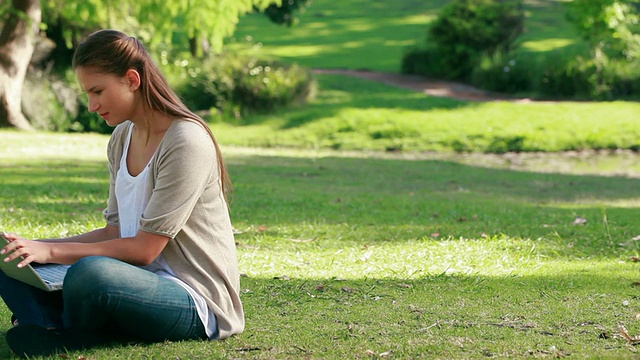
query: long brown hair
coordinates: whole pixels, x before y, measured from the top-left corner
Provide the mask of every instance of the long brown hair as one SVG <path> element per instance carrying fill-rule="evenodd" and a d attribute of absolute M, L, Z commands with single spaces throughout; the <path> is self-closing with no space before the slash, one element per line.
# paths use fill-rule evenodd
<path fill-rule="evenodd" d="M 222 190 L 226 200 L 232 189 L 231 180 L 216 139 L 208 125 L 197 115 L 188 109 L 169 85 L 165 77 L 144 46 L 139 40 L 120 31 L 107 29 L 94 32 L 78 45 L 73 56 L 72 65 L 74 69 L 80 67 L 91 68 L 99 72 L 119 77 L 123 77 L 129 69 L 135 69 L 140 74 L 141 80 L 140 89 L 146 108 L 179 119 L 189 120 L 200 124 L 207 130 L 214 144 L 217 155 Z M 146 116 L 144 122 L 148 122 Z"/>

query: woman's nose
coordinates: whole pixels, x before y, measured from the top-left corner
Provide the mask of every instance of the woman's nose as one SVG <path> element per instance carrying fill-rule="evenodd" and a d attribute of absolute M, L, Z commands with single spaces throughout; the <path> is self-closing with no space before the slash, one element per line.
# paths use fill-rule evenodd
<path fill-rule="evenodd" d="M 95 99 L 89 98 L 89 105 L 88 110 L 91 112 L 97 112 L 97 111 L 99 108 L 99 103 Z"/>

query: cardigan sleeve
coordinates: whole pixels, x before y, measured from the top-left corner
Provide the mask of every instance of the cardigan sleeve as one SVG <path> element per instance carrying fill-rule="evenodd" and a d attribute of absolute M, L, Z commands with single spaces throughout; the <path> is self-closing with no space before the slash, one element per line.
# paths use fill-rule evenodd
<path fill-rule="evenodd" d="M 174 238 L 189 219 L 197 202 L 201 200 L 201 196 L 213 177 L 218 178 L 216 154 L 212 140 L 202 126 L 191 122 L 178 120 L 166 133 L 155 155 L 152 177 L 153 184 L 151 195 L 140 222 L 140 230 Z"/>

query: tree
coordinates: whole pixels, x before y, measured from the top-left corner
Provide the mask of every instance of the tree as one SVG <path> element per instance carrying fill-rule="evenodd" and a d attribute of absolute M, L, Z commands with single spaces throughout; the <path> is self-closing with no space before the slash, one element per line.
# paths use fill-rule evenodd
<path fill-rule="evenodd" d="M 580 35 L 588 42 L 591 52 L 591 60 L 595 68 L 595 88 L 597 93 L 603 93 L 608 91 L 604 73 L 606 67 L 611 59 L 624 59 L 628 61 L 640 59 L 640 34 L 638 34 L 640 18 L 639 14 L 640 0 L 575 0 L 566 4 L 568 8 L 567 17 L 576 27 Z"/>
<path fill-rule="evenodd" d="M 270 4 L 264 11 L 265 15 L 273 22 L 280 25 L 285 25 L 289 27 L 293 26 L 298 20 L 293 13 L 296 11 L 302 11 L 311 4 L 312 0 L 284 0 L 281 5 L 274 4 Z"/>
<path fill-rule="evenodd" d="M 593 57 L 597 65 L 601 65 L 609 57 L 619 58 L 623 57 L 630 59 L 640 57 L 640 34 L 638 34 L 640 18 L 639 14 L 640 0 L 575 0 L 566 4 L 568 8 L 567 16 L 569 20 L 573 22 L 579 33 L 590 45 Z"/>
<path fill-rule="evenodd" d="M 41 7 L 40 0 L 12 0 L 12 6 L 9 10 L 8 16 L 0 34 L 0 126 L 10 126 L 22 129 L 33 129 L 22 113 L 21 106 L 21 96 L 23 83 L 34 48 L 34 42 L 39 29 L 41 18 Z"/>
<path fill-rule="evenodd" d="M 0 15 L 4 14 L 8 15 L 0 36 L 0 126 L 11 126 L 30 130 L 30 125 L 21 112 L 21 93 L 27 68 L 34 49 L 34 40 L 41 26 L 45 28 L 50 23 L 60 27 L 68 47 L 72 46 L 89 32 L 102 27 L 119 28 L 140 38 L 150 46 L 161 44 L 172 44 L 174 39 L 190 39 L 197 44 L 206 39 L 214 51 L 220 51 L 224 38 L 232 34 L 241 15 L 257 9 L 262 11 L 271 3 L 281 4 L 281 0 L 209 0 L 205 1 L 165 0 L 123 0 L 119 1 L 105 0 L 12 0 L 10 6 L 0 3 Z M 42 17 L 43 10 L 46 16 L 42 24 Z M 182 46 L 189 47 L 188 41 Z"/>

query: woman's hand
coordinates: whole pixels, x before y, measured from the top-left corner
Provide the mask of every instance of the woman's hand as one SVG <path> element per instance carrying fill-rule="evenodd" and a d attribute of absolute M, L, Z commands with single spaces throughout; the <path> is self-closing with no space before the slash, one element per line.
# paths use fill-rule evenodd
<path fill-rule="evenodd" d="M 10 242 L 5 247 L 0 250 L 0 255 L 7 255 L 4 259 L 5 262 L 9 262 L 20 257 L 23 259 L 17 265 L 19 268 L 23 267 L 32 262 L 42 263 L 46 263 L 50 262 L 51 256 L 51 248 L 52 244 L 40 241 L 34 241 L 22 238 L 15 234 L 7 233 L 3 233 L 4 237 Z"/>

